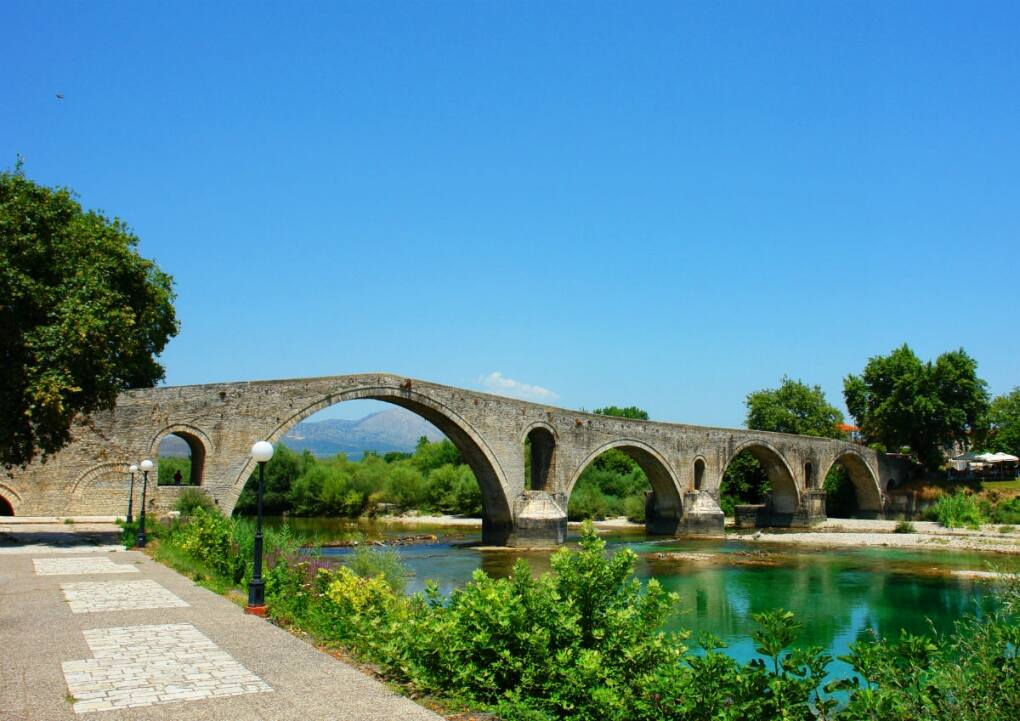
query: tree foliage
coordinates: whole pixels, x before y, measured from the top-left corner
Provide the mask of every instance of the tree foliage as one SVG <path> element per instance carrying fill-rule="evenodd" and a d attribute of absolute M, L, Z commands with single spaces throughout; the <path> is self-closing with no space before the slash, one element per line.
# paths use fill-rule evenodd
<path fill-rule="evenodd" d="M 937 469 L 944 461 L 944 451 L 956 442 L 967 443 L 973 431 L 978 431 L 988 405 L 986 383 L 977 376 L 977 363 L 962 349 L 943 353 L 933 362 L 923 363 L 905 343 L 887 356 L 871 357 L 861 375 L 848 375 L 844 381 L 844 395 L 848 409 L 869 442 L 878 443 L 891 450 L 906 447 L 929 469 Z"/>
<path fill-rule="evenodd" d="M 263 505 L 265 513 L 272 515 L 291 513 L 300 516 L 335 516 L 354 517 L 374 513 L 380 504 L 390 504 L 398 509 L 459 514 L 478 517 L 482 510 L 481 490 L 469 466 L 464 464 L 455 446 L 447 438 L 435 443 L 422 437 L 413 454 L 395 453 L 384 456 L 367 452 L 360 461 L 351 461 L 343 454 L 328 458 L 317 458 L 306 450 L 300 455 L 281 445 L 265 468 Z M 257 471 L 253 471 L 236 504 L 235 515 L 247 515 L 255 513 L 256 503 Z"/>
<path fill-rule="evenodd" d="M 839 438 L 843 435 L 837 426 L 844 421 L 842 413 L 835 407 L 828 403 L 819 385 L 809 386 L 801 381 L 784 377 L 778 388 L 761 390 L 750 393 L 746 399 L 747 413 L 746 424 L 749 429 L 822 437 Z"/>
<path fill-rule="evenodd" d="M 599 415 L 612 416 L 641 420 L 649 420 L 649 416 L 647 412 L 635 406 L 622 407 L 612 406 L 608 406 L 596 409 L 592 412 Z"/>
<path fill-rule="evenodd" d="M 1020 387 L 1013 389 L 1010 393 L 996 397 L 991 403 L 987 414 L 988 436 L 987 446 L 992 450 L 1020 456 Z"/>
<path fill-rule="evenodd" d="M 164 368 L 155 360 L 179 328 L 174 314 L 172 278 L 137 253 L 138 239 L 123 221 L 83 209 L 69 189 L 43 187 L 25 177 L 20 167 L 0 174 L 0 459 L 6 468 L 26 464 L 39 454 L 45 458 L 68 443 L 74 417 L 112 408 L 119 392 L 127 388 L 152 386 L 164 377 Z"/>

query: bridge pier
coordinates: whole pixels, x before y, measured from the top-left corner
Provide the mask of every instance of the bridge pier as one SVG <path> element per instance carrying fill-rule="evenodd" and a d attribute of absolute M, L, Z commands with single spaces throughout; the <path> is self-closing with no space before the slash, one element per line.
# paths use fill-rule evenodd
<path fill-rule="evenodd" d="M 653 490 L 646 497 L 646 532 L 651 535 L 669 535 L 673 536 L 694 535 L 713 535 L 723 533 L 725 516 L 712 495 L 704 491 L 689 491 L 683 495 L 682 508 L 661 507 Z"/>
<path fill-rule="evenodd" d="M 695 490 L 686 492 L 684 496 L 684 514 L 678 534 L 693 535 L 712 535 L 724 533 L 725 515 L 715 499 L 708 492 Z"/>
<path fill-rule="evenodd" d="M 566 504 L 565 498 L 562 507 L 552 495 L 543 491 L 525 491 L 515 500 L 515 520 L 512 527 L 500 543 L 491 543 L 485 537 L 483 523 L 483 541 L 488 545 L 504 545 L 512 547 L 532 547 L 557 546 L 565 543 L 567 531 L 567 515 L 563 508 Z"/>

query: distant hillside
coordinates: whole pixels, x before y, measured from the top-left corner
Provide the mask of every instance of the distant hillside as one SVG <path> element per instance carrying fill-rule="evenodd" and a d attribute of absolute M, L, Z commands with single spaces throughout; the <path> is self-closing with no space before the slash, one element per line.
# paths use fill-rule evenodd
<path fill-rule="evenodd" d="M 395 407 L 365 417 L 359 420 L 335 419 L 300 423 L 287 433 L 283 440 L 284 445 L 295 451 L 308 450 L 317 456 L 328 456 L 344 452 L 353 460 L 361 457 L 364 451 L 383 453 L 391 451 L 412 452 L 420 436 L 426 436 L 431 441 L 441 440 L 445 437 L 436 427 L 416 414 L 399 407 Z M 160 456 L 187 457 L 190 453 L 186 442 L 176 436 L 168 436 L 160 446 Z"/>
<path fill-rule="evenodd" d="M 331 419 L 315 422 L 302 422 L 284 436 L 283 443 L 289 448 L 296 451 L 308 450 L 318 456 L 328 456 L 343 452 L 355 459 L 367 450 L 383 453 L 391 451 L 412 452 L 420 436 L 426 436 L 431 441 L 437 441 L 445 437 L 435 426 L 419 416 L 403 408 L 395 407 L 365 417 L 359 420 Z"/>

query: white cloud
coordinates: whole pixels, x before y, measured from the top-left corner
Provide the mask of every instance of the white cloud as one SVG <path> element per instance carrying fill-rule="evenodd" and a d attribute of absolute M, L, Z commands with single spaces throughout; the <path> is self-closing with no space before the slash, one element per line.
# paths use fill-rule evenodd
<path fill-rule="evenodd" d="M 505 376 L 497 370 L 481 379 L 482 386 L 499 394 L 527 400 L 546 402 L 554 401 L 559 398 L 558 394 L 546 388 L 521 382 Z"/>

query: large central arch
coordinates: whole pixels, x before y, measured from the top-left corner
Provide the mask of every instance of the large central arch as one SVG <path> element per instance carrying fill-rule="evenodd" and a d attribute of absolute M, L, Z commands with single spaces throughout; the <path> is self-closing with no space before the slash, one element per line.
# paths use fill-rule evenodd
<path fill-rule="evenodd" d="M 489 542 L 496 542 L 511 532 L 513 523 L 511 510 L 507 495 L 506 477 L 495 455 L 478 432 L 456 412 L 435 399 L 406 388 L 393 388 L 381 386 L 357 388 L 329 394 L 305 407 L 278 424 L 267 439 L 274 444 L 281 440 L 289 430 L 306 418 L 328 407 L 350 400 L 377 400 L 400 406 L 424 418 L 443 432 L 457 448 L 477 479 L 481 490 L 483 509 L 483 535 Z M 255 463 L 249 458 L 233 483 L 236 488 L 249 478 Z"/>
<path fill-rule="evenodd" d="M 766 441 L 758 439 L 751 439 L 737 446 L 733 451 L 723 468 L 723 474 L 733 460 L 741 453 L 745 451 L 749 453 L 765 468 L 771 487 L 771 509 L 774 514 L 785 515 L 793 515 L 800 507 L 801 502 L 800 493 L 792 469 L 780 451 Z"/>

